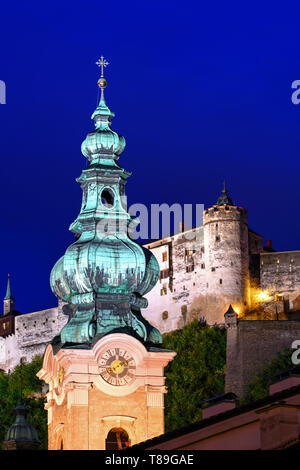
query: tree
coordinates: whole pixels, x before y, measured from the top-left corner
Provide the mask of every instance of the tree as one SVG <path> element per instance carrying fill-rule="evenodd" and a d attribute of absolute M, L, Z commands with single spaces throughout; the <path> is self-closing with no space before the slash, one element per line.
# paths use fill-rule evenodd
<path fill-rule="evenodd" d="M 44 408 L 44 399 L 41 395 L 43 384 L 37 377 L 36 374 L 42 367 L 42 357 L 37 356 L 32 359 L 31 363 L 23 364 L 21 371 L 21 366 L 17 366 L 11 374 L 9 375 L 2 371 L 0 373 L 0 444 L 5 438 L 5 434 L 14 421 L 15 417 L 14 409 L 20 402 L 22 388 L 23 402 L 28 409 L 28 414 L 27 418 L 29 423 L 35 428 L 41 441 L 41 449 L 47 449 L 47 414 Z"/>
<path fill-rule="evenodd" d="M 276 358 L 269 362 L 264 365 L 262 371 L 255 374 L 254 380 L 250 384 L 248 390 L 248 396 L 247 401 L 255 401 L 265 397 L 269 395 L 269 386 L 271 382 L 271 377 L 276 374 L 284 371 L 289 369 L 293 367 L 291 360 L 292 352 L 290 349 L 285 349 L 282 353 L 278 353 Z"/>
<path fill-rule="evenodd" d="M 177 354 L 173 361 L 165 368 L 167 391 L 165 402 L 165 422 L 166 432 L 176 429 L 197 421 L 202 418 L 202 412 L 199 403 L 204 400 L 220 394 L 224 392 L 225 380 L 226 345 L 226 330 L 217 326 L 209 327 L 205 323 L 195 320 L 181 329 L 164 335 L 163 344 L 166 349 L 174 350 Z"/>

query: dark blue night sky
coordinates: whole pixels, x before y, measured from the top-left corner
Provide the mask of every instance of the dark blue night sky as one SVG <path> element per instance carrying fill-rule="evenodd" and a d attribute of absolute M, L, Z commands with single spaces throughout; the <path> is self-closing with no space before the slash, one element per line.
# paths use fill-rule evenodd
<path fill-rule="evenodd" d="M 67 230 L 81 208 L 81 188 L 75 181 L 87 163 L 80 150 L 81 142 L 94 127 L 90 117 L 96 106 L 99 71 L 95 63 L 102 53 L 110 63 L 105 72 L 108 82 L 106 102 L 115 113 L 113 128 L 125 137 L 127 144 L 119 163 L 133 173 L 126 187 L 129 203 L 204 203 L 206 207 L 216 202 L 225 177 L 232 200 L 248 209 L 250 227 L 272 241 L 277 250 L 300 249 L 299 191 L 300 107 L 291 102 L 292 82 L 300 78 L 300 9 L 295 2 L 214 2 L 154 0 L 150 2 L 116 1 L 54 2 L 4 2 L 0 14 L 0 79 L 6 82 L 8 104 L 0 106 L 1 204 L 1 243 L 0 298 L 5 294 L 7 273 L 11 272 L 13 291 L 18 311 L 27 312 L 55 306 L 57 302 L 49 287 L 49 275 L 52 267 L 75 237 Z"/>

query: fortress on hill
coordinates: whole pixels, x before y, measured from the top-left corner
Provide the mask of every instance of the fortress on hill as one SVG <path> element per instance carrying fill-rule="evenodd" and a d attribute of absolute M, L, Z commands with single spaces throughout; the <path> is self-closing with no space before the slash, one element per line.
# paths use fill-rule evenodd
<path fill-rule="evenodd" d="M 276 324 L 285 330 L 283 343 L 279 341 L 280 347 L 291 345 L 294 328 L 285 333 L 289 323 L 282 325 L 282 321 L 287 320 L 297 326 L 300 315 L 300 251 L 275 252 L 268 240 L 264 246 L 263 237 L 248 227 L 247 210 L 234 204 L 224 185 L 221 196 L 217 199 L 216 204 L 204 210 L 203 225 L 189 230 L 182 230 L 174 235 L 143 245 L 155 255 L 160 269 L 159 281 L 147 295 L 148 307 L 143 310 L 143 316 L 163 334 L 180 328 L 194 319 L 205 319 L 208 324 L 225 325 L 224 315 L 231 305 L 237 315 L 238 323 L 244 327 L 244 320 L 249 320 L 258 333 L 261 329 L 260 324 L 268 325 L 268 331 L 272 328 L 272 337 L 276 336 Z M 15 367 L 23 357 L 28 362 L 35 355 L 43 355 L 48 344 L 67 322 L 68 318 L 63 314 L 61 302 L 54 308 L 23 314 L 16 310 L 9 277 L 5 296 L 3 312 L 0 316 L 0 368 L 7 372 Z M 191 231 L 195 231 L 195 237 L 190 236 Z M 265 321 L 274 321 L 273 326 Z M 270 358 L 274 351 L 271 347 Z"/>

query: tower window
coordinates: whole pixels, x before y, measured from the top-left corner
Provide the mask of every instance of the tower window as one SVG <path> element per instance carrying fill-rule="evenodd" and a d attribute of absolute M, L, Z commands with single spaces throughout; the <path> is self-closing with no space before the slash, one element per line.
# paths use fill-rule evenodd
<path fill-rule="evenodd" d="M 211 270 L 213 272 L 215 272 L 216 268 L 214 267 L 212 267 Z"/>
<path fill-rule="evenodd" d="M 162 319 L 165 320 L 168 318 L 168 311 L 164 311 L 162 314 Z"/>
<path fill-rule="evenodd" d="M 162 253 L 162 261 L 165 262 L 167 261 L 167 251 L 166 251 Z"/>
<path fill-rule="evenodd" d="M 205 269 L 205 263 L 202 263 L 201 265 L 201 269 Z"/>
<path fill-rule="evenodd" d="M 216 236 L 216 242 L 219 242 L 220 240 L 220 236 Z"/>
<path fill-rule="evenodd" d="M 106 188 L 102 191 L 101 196 L 101 201 L 104 206 L 108 208 L 111 208 L 114 204 L 114 194 L 112 190 L 108 188 Z"/>
<path fill-rule="evenodd" d="M 222 284 L 222 279 L 221 280 L 220 278 L 219 283 Z"/>

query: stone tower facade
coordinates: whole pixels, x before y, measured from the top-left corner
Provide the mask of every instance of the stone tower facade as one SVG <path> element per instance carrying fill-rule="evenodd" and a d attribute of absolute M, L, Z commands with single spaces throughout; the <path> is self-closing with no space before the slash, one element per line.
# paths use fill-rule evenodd
<path fill-rule="evenodd" d="M 243 313 L 249 308 L 249 266 L 248 227 L 247 211 L 243 208 L 232 205 L 223 204 L 225 205 L 216 205 L 204 211 L 204 235 L 205 261 L 207 285 L 206 292 L 210 302 L 211 322 L 218 321 L 219 312 L 224 312 L 230 303 L 234 304 L 236 312 Z"/>

